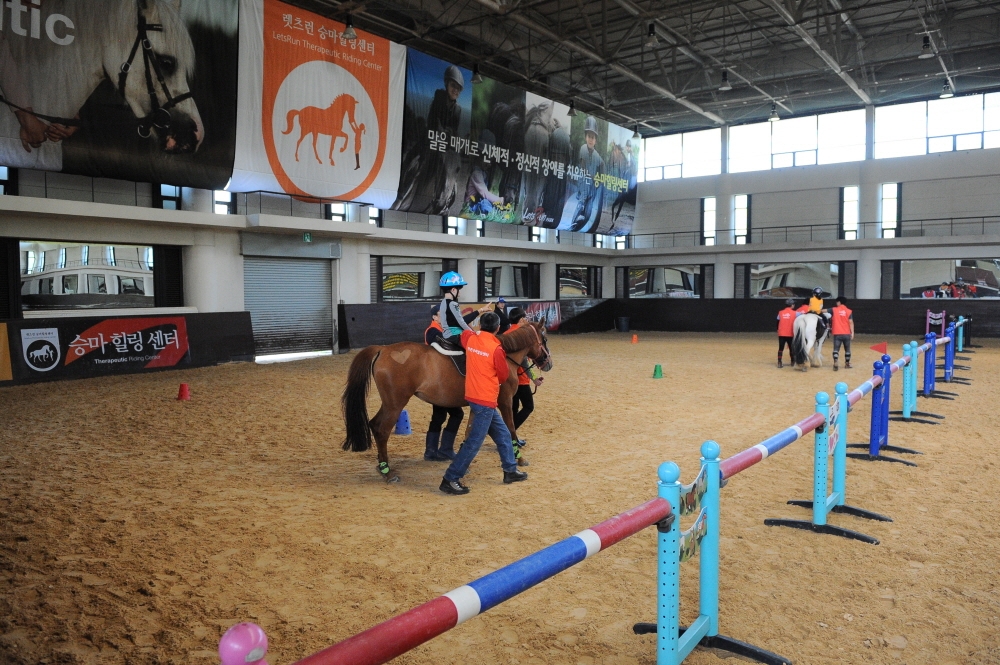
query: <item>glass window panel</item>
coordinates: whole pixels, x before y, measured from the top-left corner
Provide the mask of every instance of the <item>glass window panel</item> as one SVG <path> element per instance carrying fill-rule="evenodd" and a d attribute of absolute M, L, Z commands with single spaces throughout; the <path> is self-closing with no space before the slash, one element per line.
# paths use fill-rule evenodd
<path fill-rule="evenodd" d="M 656 137 L 645 140 L 645 150 L 641 151 L 645 154 L 645 166 L 650 167 L 678 164 L 682 164 L 682 134 L 675 134 L 667 136 Z"/>
<path fill-rule="evenodd" d="M 1000 148 L 1000 131 L 992 131 L 990 132 L 985 132 L 983 137 L 984 141 L 983 147 L 989 149 L 996 148 Z"/>
<path fill-rule="evenodd" d="M 747 210 L 744 208 L 737 208 L 735 211 L 735 219 L 734 223 L 735 229 L 737 235 L 745 235 L 747 231 Z"/>
<path fill-rule="evenodd" d="M 729 172 L 734 173 L 761 170 L 767 170 L 771 168 L 770 152 L 771 134 L 770 122 L 752 124 L 732 127 L 729 131 Z"/>
<path fill-rule="evenodd" d="M 865 113 L 864 109 L 818 115 L 818 148 L 817 163 L 822 164 L 838 163 L 852 161 L 861 161 L 865 159 L 866 126 Z"/>
<path fill-rule="evenodd" d="M 944 137 L 936 137 L 928 139 L 928 153 L 935 153 L 949 151 L 953 149 L 953 136 L 946 136 Z"/>
<path fill-rule="evenodd" d="M 780 153 L 813 150 L 817 148 L 817 116 L 810 116 L 801 118 L 786 119 L 771 123 L 772 127 L 772 154 Z"/>
<path fill-rule="evenodd" d="M 883 199 L 894 199 L 897 197 L 898 185 L 897 183 L 887 183 L 882 185 L 882 193 Z"/>
<path fill-rule="evenodd" d="M 773 168 L 784 168 L 793 166 L 794 161 L 794 157 L 793 153 L 786 153 L 773 156 Z"/>
<path fill-rule="evenodd" d="M 737 209 L 746 209 L 747 207 L 748 199 L 747 195 L 736 195 L 734 198 L 734 204 Z"/>
<path fill-rule="evenodd" d="M 0 166 L 0 179 L 5 180 L 7 180 L 9 176 L 8 173 L 8 167 L 4 166 Z"/>
<path fill-rule="evenodd" d="M 217 214 L 229 214 L 229 207 L 227 203 L 216 203 L 214 207 L 214 212 Z"/>
<path fill-rule="evenodd" d="M 710 175 L 716 175 L 721 173 L 721 129 L 711 129 L 702 131 L 685 133 L 683 137 L 683 152 L 684 158 L 682 174 L 684 178 Z"/>
<path fill-rule="evenodd" d="M 162 205 L 163 209 L 170 210 L 176 210 L 177 206 L 176 201 L 170 200 L 164 200 Z"/>
<path fill-rule="evenodd" d="M 981 94 L 928 101 L 927 136 L 940 136 L 966 133 L 979 132 L 983 130 L 983 99 Z"/>
<path fill-rule="evenodd" d="M 927 154 L 927 142 L 925 138 L 914 139 L 877 143 L 874 145 L 874 157 L 878 159 Z"/>
<path fill-rule="evenodd" d="M 715 197 L 708 197 L 703 199 L 704 203 L 704 209 L 706 213 L 710 211 L 714 213 L 716 209 L 716 201 Z"/>
<path fill-rule="evenodd" d="M 795 165 L 799 166 L 816 165 L 816 151 L 814 150 L 795 152 Z"/>
<path fill-rule="evenodd" d="M 963 150 L 982 149 L 982 134 L 978 133 L 972 134 L 960 135 L 955 137 L 956 143 L 956 150 Z"/>
<path fill-rule="evenodd" d="M 893 198 L 891 199 L 883 199 L 882 204 L 882 217 L 883 227 L 886 227 L 890 223 L 895 223 L 895 221 L 897 210 L 897 199 Z"/>
<path fill-rule="evenodd" d="M 645 168 L 645 181 L 654 181 L 662 179 L 662 167 L 655 167 L 651 168 Z"/>
<path fill-rule="evenodd" d="M 663 179 L 680 178 L 682 174 L 680 165 L 674 165 L 672 166 L 667 166 L 663 167 Z"/>
<path fill-rule="evenodd" d="M 915 103 L 876 107 L 875 112 L 875 143 L 900 141 L 926 137 L 926 102 L 917 102 Z"/>
<path fill-rule="evenodd" d="M 1000 93 L 989 93 L 984 96 L 984 130 L 1000 130 Z"/>
<path fill-rule="evenodd" d="M 227 191 L 221 190 L 215 190 L 215 202 L 230 202 L 232 198 L 232 193 Z"/>
<path fill-rule="evenodd" d="M 851 201 L 855 202 L 859 200 L 859 186 L 849 186 L 844 188 L 843 197 L 844 195 L 844 201 Z"/>
<path fill-rule="evenodd" d="M 746 243 L 746 237 L 745 235 L 743 236 L 738 236 L 736 239 L 736 244 L 739 245 L 745 245 Z"/>

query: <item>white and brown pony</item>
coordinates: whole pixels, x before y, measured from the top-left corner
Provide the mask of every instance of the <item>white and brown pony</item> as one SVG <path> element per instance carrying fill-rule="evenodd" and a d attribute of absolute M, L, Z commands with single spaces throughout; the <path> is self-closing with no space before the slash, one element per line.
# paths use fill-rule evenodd
<path fill-rule="evenodd" d="M 822 346 L 827 336 L 829 329 L 829 325 L 826 317 L 814 313 L 808 312 L 796 318 L 794 325 L 794 334 L 792 344 L 792 358 L 802 371 L 807 371 L 809 366 L 822 367 Z"/>

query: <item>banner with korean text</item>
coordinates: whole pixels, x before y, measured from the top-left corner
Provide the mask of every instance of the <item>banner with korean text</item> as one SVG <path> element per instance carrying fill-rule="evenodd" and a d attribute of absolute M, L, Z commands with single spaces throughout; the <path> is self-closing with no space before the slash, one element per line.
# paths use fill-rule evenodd
<path fill-rule="evenodd" d="M 277 0 L 240 0 L 240 73 L 236 160 L 230 191 L 266 191 L 365 203 L 387 209 L 396 197 L 399 179 L 406 48 L 359 30 L 355 39 L 344 38 L 345 25 Z"/>
<path fill-rule="evenodd" d="M 405 108 L 403 114 L 403 147 L 399 190 L 391 208 L 402 211 L 585 232 L 620 235 L 629 234 L 634 219 L 640 142 L 632 139 L 632 131 L 582 113 L 570 115 L 570 107 L 488 78 L 473 84 L 472 71 L 410 49 L 407 60 Z"/>

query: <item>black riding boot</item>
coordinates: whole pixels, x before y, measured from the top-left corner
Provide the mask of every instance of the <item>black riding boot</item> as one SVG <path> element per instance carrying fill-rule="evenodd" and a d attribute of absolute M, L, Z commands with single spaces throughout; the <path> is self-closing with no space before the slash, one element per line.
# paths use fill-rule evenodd
<path fill-rule="evenodd" d="M 436 454 L 440 455 L 439 459 L 453 460 L 457 454 L 454 451 L 454 442 L 458 433 L 444 430 L 441 435 L 441 440 L 440 447 Z"/>
<path fill-rule="evenodd" d="M 441 436 L 441 432 L 427 432 L 424 457 L 425 461 L 442 461 L 449 458 L 444 457 L 439 453 L 438 446 Z"/>

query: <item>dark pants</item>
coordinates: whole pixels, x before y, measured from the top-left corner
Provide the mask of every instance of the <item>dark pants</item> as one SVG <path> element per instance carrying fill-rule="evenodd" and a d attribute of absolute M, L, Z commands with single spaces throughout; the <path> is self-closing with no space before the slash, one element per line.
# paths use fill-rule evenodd
<path fill-rule="evenodd" d="M 428 430 L 429 433 L 440 433 L 446 417 L 449 419 L 445 430 L 453 433 L 457 433 L 464 417 L 463 409 L 459 407 L 449 408 L 433 405 L 432 416 Z"/>
<path fill-rule="evenodd" d="M 851 359 L 851 335 L 847 334 L 848 335 L 833 335 L 833 358 L 835 363 L 838 358 L 840 346 L 843 345 L 845 352 L 845 362 L 849 363 Z"/>
<path fill-rule="evenodd" d="M 778 353 L 778 360 L 782 359 L 785 346 L 787 345 L 789 353 L 793 363 L 794 363 L 794 358 L 792 344 L 793 337 L 789 336 L 779 336 L 778 339 L 779 346 Z"/>
<path fill-rule="evenodd" d="M 534 407 L 533 396 L 530 383 L 529 385 L 520 385 L 513 397 L 512 403 L 513 411 L 513 418 L 515 429 L 519 429 L 533 411 Z"/>

